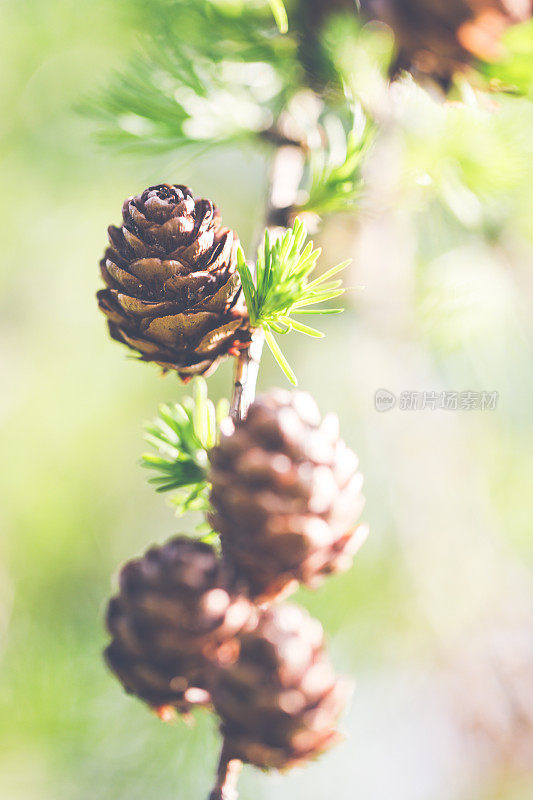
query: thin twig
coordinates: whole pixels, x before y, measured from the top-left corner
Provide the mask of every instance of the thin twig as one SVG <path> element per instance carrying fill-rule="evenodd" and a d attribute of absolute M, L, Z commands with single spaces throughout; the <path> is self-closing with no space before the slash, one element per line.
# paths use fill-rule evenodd
<path fill-rule="evenodd" d="M 217 770 L 216 782 L 208 800 L 237 800 L 238 796 L 237 787 L 238 778 L 242 769 L 242 762 L 238 759 L 232 758 L 224 742 L 222 749 Z"/>
<path fill-rule="evenodd" d="M 304 157 L 301 147 L 292 143 L 285 143 L 277 149 L 273 162 L 270 175 L 266 215 L 267 225 L 272 239 L 282 233 L 284 228 L 289 224 L 286 210 L 292 208 L 296 199 L 303 171 Z M 249 408 L 255 397 L 256 386 L 260 361 L 264 342 L 264 333 L 260 328 L 253 332 L 249 347 L 242 351 L 237 360 L 234 383 L 234 388 L 230 411 L 231 418 L 236 422 L 245 418 Z M 283 224 L 279 225 L 280 220 Z"/>
<path fill-rule="evenodd" d="M 234 383 L 234 389 L 230 412 L 232 419 L 237 422 L 245 418 L 249 408 L 255 397 L 256 384 L 264 340 L 264 335 L 262 329 L 258 329 L 253 332 L 250 344 L 246 349 L 241 352 L 237 360 Z"/>

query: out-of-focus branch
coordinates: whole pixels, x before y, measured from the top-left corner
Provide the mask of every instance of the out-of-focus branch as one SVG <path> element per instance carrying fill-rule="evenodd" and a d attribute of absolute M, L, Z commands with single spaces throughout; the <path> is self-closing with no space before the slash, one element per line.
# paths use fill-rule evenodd
<path fill-rule="evenodd" d="M 219 761 L 215 785 L 209 797 L 209 800 L 237 800 L 238 795 L 237 788 L 237 784 L 240 773 L 242 769 L 242 762 L 238 759 L 232 758 L 229 753 L 224 742 Z"/>

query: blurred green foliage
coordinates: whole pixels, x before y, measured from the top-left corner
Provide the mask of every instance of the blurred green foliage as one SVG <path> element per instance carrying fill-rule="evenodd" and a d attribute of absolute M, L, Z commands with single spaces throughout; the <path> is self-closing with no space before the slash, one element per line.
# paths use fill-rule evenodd
<path fill-rule="evenodd" d="M 533 19 L 520 25 L 515 26 L 508 30 L 502 38 L 502 55 L 493 62 L 480 64 L 480 72 L 487 77 L 493 89 L 531 97 L 533 89 Z"/>
<path fill-rule="evenodd" d="M 296 43 L 289 37 L 280 37 L 267 3 L 239 0 L 180 0 L 154 0 L 148 5 L 139 3 L 145 13 L 142 28 L 144 35 L 143 46 L 134 55 L 125 69 L 119 70 L 106 91 L 96 93 L 93 100 L 87 100 L 83 107 L 104 124 L 99 138 L 105 143 L 128 149 L 170 150 L 184 145 L 195 146 L 238 140 L 268 130 L 298 83 L 299 66 L 296 57 Z"/>

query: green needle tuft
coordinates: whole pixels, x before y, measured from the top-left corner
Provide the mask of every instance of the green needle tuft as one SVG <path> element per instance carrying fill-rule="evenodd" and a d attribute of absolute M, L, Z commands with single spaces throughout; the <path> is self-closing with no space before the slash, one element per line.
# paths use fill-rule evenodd
<path fill-rule="evenodd" d="M 216 407 L 208 398 L 206 381 L 198 376 L 192 383 L 192 397 L 185 397 L 181 403 L 160 406 L 158 418 L 146 426 L 145 439 L 157 452 L 142 455 L 141 465 L 155 473 L 148 481 L 160 492 L 178 490 L 171 500 L 179 515 L 190 511 L 209 511 L 208 453 L 218 442 L 220 423 L 228 414 L 229 406 L 226 400 L 220 401 Z"/>
<path fill-rule="evenodd" d="M 296 385 L 296 377 L 273 334 L 285 335 L 293 330 L 312 337 L 319 338 L 325 336 L 322 332 L 295 319 L 292 315 L 341 313 L 342 309 L 316 307 L 343 294 L 342 280 L 330 280 L 349 265 L 350 259 L 331 268 L 322 275 L 310 281 L 310 277 L 316 266 L 321 250 L 313 248 L 313 241 L 306 242 L 307 234 L 304 224 L 300 219 L 296 219 L 294 225 L 271 245 L 268 229 L 259 248 L 255 271 L 255 282 L 241 248 L 238 253 L 238 267 L 252 327 L 264 329 L 266 341 L 274 357 L 290 382 Z"/>

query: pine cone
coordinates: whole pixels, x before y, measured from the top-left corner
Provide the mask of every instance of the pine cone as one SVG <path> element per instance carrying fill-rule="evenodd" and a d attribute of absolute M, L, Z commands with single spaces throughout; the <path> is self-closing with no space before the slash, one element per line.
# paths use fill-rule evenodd
<path fill-rule="evenodd" d="M 212 487 L 211 500 L 214 511 L 210 522 L 221 535 L 223 553 L 249 583 L 251 596 L 265 601 L 296 588 L 298 581 L 315 586 L 324 575 L 349 568 L 354 553 L 366 536 L 366 527 L 353 528 L 364 503 L 361 492 L 362 476 L 357 470 L 357 458 L 338 437 L 338 420 L 331 414 L 322 421 L 313 399 L 305 393 L 275 390 L 256 400 L 252 405 L 245 420 L 222 435 L 220 445 L 210 453 Z"/>
<path fill-rule="evenodd" d="M 109 329 L 112 337 L 140 353 L 142 360 L 155 362 L 167 370 L 176 370 L 182 379 L 212 372 L 222 356 L 236 350 L 250 339 L 246 331 L 245 313 L 239 303 L 241 289 L 236 264 L 237 237 L 234 231 L 221 227 L 218 209 L 208 200 L 195 198 L 186 186 L 164 184 L 148 188 L 141 195 L 128 198 L 123 205 L 123 224 L 121 228 L 109 226 L 110 245 L 100 265 L 107 288 L 98 292 L 99 306 L 108 318 Z"/>
<path fill-rule="evenodd" d="M 437 0 L 368 0 L 362 5 L 391 26 L 395 34 L 398 52 L 394 70 L 414 68 L 418 72 L 430 75 L 444 85 L 448 84 L 455 71 L 463 69 L 471 63 L 474 57 L 490 60 L 498 56 L 500 36 L 508 26 L 526 19 L 532 14 L 531 0 Z"/>
<path fill-rule="evenodd" d="M 120 573 L 119 594 L 110 601 L 107 614 L 107 627 L 113 638 L 105 653 L 107 663 L 116 674 L 128 692 L 136 695 L 153 707 L 173 706 L 184 713 L 193 705 L 203 705 L 209 702 L 209 686 L 215 662 L 229 656 L 236 645 L 233 637 L 248 623 L 253 610 L 235 586 L 230 587 L 227 574 L 215 552 L 208 544 L 178 536 L 162 546 L 154 546 L 141 558 L 128 561 Z"/>
<path fill-rule="evenodd" d="M 336 677 L 323 651 L 323 632 L 320 624 L 297 606 L 282 604 L 271 607 L 263 613 L 256 629 L 240 636 L 240 652 L 237 660 L 219 669 L 213 691 L 213 704 L 221 719 L 226 751 L 232 756 L 264 769 L 272 768 L 283 769 L 296 765 L 316 756 L 336 743 L 339 737 L 335 729 L 335 723 L 348 698 L 349 686 Z"/>

